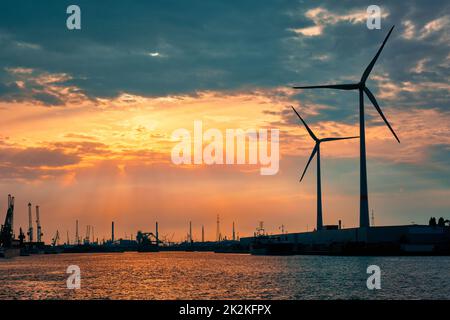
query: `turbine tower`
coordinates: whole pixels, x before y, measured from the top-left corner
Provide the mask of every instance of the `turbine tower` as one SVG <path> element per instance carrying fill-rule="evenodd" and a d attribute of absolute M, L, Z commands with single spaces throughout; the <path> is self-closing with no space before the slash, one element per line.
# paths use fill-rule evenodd
<path fill-rule="evenodd" d="M 358 90 L 359 94 L 359 111 L 360 133 L 360 227 L 370 227 L 369 215 L 367 178 L 366 159 L 365 131 L 364 100 L 364 93 L 365 93 L 377 111 L 398 142 L 400 143 L 400 141 L 393 129 L 384 115 L 375 97 L 372 93 L 366 86 L 366 82 L 376 62 L 384 47 L 394 28 L 393 25 L 385 38 L 381 46 L 374 57 L 364 71 L 359 83 L 347 84 L 319 85 L 313 86 L 295 86 L 294 89 L 315 89 L 319 88 L 343 90 Z"/>
<path fill-rule="evenodd" d="M 308 161 L 306 166 L 301 177 L 300 181 L 302 181 L 305 174 L 308 168 L 310 163 L 317 153 L 317 226 L 316 231 L 323 229 L 322 201 L 321 184 L 321 178 L 320 155 L 320 143 L 325 142 L 343 140 L 359 138 L 357 137 L 351 137 L 329 138 L 325 138 L 321 139 L 317 138 L 313 132 L 295 109 L 296 108 L 292 107 L 293 110 L 299 118 L 305 127 L 311 137 L 315 142 L 315 146 Z"/>

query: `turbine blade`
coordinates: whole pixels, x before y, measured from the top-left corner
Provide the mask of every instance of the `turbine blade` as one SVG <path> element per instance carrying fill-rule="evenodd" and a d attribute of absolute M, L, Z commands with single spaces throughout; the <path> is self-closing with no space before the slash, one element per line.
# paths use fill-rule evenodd
<path fill-rule="evenodd" d="M 301 177 L 300 182 L 302 181 L 305 174 L 308 168 L 310 163 L 314 157 L 317 151 L 318 145 L 319 144 L 316 144 L 312 152 L 310 157 L 304 170 Z"/>
<path fill-rule="evenodd" d="M 348 90 L 353 90 L 358 89 L 358 84 L 337 84 L 335 85 L 327 85 L 307 86 L 295 86 L 292 88 L 297 89 L 311 89 L 324 88 L 329 89 Z"/>
<path fill-rule="evenodd" d="M 321 139 L 321 142 L 336 141 L 340 140 L 355 139 L 360 137 L 358 136 L 354 136 L 352 137 L 345 137 L 331 138 L 327 138 Z"/>
<path fill-rule="evenodd" d="M 381 46 L 372 60 L 365 70 L 361 78 L 361 82 L 364 84 L 367 79 L 375 64 L 384 47 L 394 28 L 394 26 L 392 26 L 390 30 L 384 40 Z"/>
<path fill-rule="evenodd" d="M 400 141 L 396 134 L 384 115 L 380 107 L 377 102 L 375 97 L 367 87 L 364 87 L 364 91 L 380 115 L 383 120 L 390 130 L 398 142 L 399 144 L 400 142 Z"/>
<path fill-rule="evenodd" d="M 293 106 L 291 106 L 294 111 L 300 119 L 304 125 L 312 139 L 317 142 L 319 139 L 317 138 L 309 127 L 299 114 L 295 109 Z"/>

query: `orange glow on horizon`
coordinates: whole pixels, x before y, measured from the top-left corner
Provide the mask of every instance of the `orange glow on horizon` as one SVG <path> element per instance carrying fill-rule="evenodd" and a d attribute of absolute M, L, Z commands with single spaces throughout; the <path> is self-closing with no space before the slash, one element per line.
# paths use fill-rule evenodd
<path fill-rule="evenodd" d="M 116 220 L 128 234 L 139 229 L 152 228 L 156 220 L 181 236 L 188 221 L 193 220 L 197 226 L 209 223 L 206 234 L 208 238 L 215 238 L 215 214 L 220 213 L 227 225 L 234 221 L 240 228 L 242 236 L 250 234 L 259 220 L 265 220 L 271 231 L 276 233 L 280 219 L 291 231 L 311 229 L 315 223 L 315 167 L 311 167 L 305 182 L 299 185 L 298 178 L 314 144 L 302 126 L 286 118 L 284 111 L 294 104 L 309 122 L 309 115 L 319 115 L 324 107 L 320 105 L 310 105 L 306 111 L 293 99 L 293 91 L 275 88 L 271 90 L 247 92 L 201 92 L 191 96 L 143 97 L 124 94 L 113 99 L 100 99 L 95 101 L 78 97 L 76 103 L 67 102 L 65 106 L 49 107 L 16 102 L 0 104 L 2 134 L 0 138 L 0 148 L 5 156 L 8 174 L 1 186 L 2 194 L 15 193 L 18 197 L 18 223 L 25 225 L 24 204 L 29 201 L 40 203 L 47 228 L 46 239 L 50 239 L 54 230 L 64 227 L 73 232 L 74 220 L 79 219 L 83 223 L 95 225 L 99 235 L 109 235 L 109 220 Z M 280 172 L 274 177 L 260 177 L 259 166 L 244 165 L 223 166 L 176 166 L 171 163 L 170 152 L 176 142 L 171 140 L 171 134 L 175 129 L 185 128 L 192 132 L 195 119 L 203 121 L 204 129 L 217 128 L 223 132 L 227 129 L 270 128 L 280 129 Z M 428 147 L 442 142 L 443 136 L 449 144 L 448 126 L 450 116 L 433 109 L 400 111 L 387 107 L 385 110 L 399 134 L 403 144 L 397 145 L 386 128 L 368 121 L 367 140 L 369 156 L 394 162 L 416 163 L 426 161 Z M 357 191 L 350 196 L 339 189 L 328 189 L 332 186 L 326 175 L 331 160 L 357 160 L 359 156 L 358 140 L 325 144 L 322 151 L 324 164 L 324 222 L 335 224 L 340 217 L 346 226 L 357 225 Z M 310 124 L 319 137 L 358 136 L 358 123 L 348 124 L 330 121 Z M 351 174 L 348 184 L 357 188 L 359 176 Z M 416 131 L 418 127 L 431 126 L 436 133 Z"/>

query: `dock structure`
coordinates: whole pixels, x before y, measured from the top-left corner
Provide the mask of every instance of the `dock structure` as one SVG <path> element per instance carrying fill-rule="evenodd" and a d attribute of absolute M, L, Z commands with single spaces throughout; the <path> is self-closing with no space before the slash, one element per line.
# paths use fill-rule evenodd
<path fill-rule="evenodd" d="M 405 255 L 412 254 L 435 255 L 450 255 L 450 226 L 408 225 L 400 225 L 398 226 L 384 226 L 365 228 L 355 228 L 341 229 L 337 228 L 325 229 L 310 232 L 277 234 L 266 237 L 267 243 L 288 243 L 292 245 L 293 252 L 299 254 L 324 254 L 387 255 Z M 239 239 L 242 246 L 250 246 L 259 237 L 247 237 Z"/>

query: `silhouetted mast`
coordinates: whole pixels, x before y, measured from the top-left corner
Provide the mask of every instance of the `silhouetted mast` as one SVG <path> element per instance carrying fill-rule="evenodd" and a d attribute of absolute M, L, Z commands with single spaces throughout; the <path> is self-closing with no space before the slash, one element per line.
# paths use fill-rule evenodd
<path fill-rule="evenodd" d="M 220 218 L 218 213 L 217 218 L 217 224 L 216 237 L 216 241 L 219 241 L 217 242 L 221 241 L 220 223 Z"/>
<path fill-rule="evenodd" d="M 232 240 L 235 241 L 236 240 L 235 235 L 235 224 L 233 221 L 232 228 Z"/>
<path fill-rule="evenodd" d="M 75 242 L 78 246 L 80 244 L 79 237 L 78 221 L 77 219 L 76 222 L 76 229 L 75 238 Z"/>
<path fill-rule="evenodd" d="M 84 239 L 84 243 L 87 244 L 89 244 L 90 240 L 90 225 L 87 225 L 86 228 L 86 235 Z"/>
<path fill-rule="evenodd" d="M 10 218 L 11 232 L 11 233 L 14 238 L 14 215 L 15 214 L 11 214 Z M 8 195 L 8 207 L 14 208 L 14 197 L 13 197 L 10 195 Z M 13 213 L 13 211 L 11 212 Z"/>
<path fill-rule="evenodd" d="M 375 226 L 374 219 L 374 210 L 372 209 L 371 219 L 372 217 L 371 221 L 372 219 L 371 224 L 373 226 Z"/>

